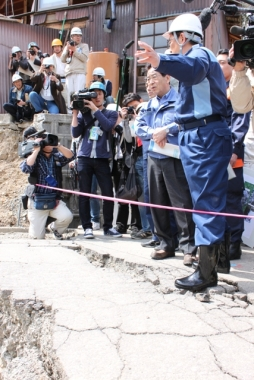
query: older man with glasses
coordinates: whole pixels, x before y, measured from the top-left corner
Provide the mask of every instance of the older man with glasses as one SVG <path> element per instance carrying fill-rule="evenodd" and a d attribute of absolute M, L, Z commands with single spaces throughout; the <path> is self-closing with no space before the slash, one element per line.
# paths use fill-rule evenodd
<path fill-rule="evenodd" d="M 145 110 L 140 110 L 140 115 L 135 124 L 135 132 L 144 142 L 150 142 L 148 149 L 148 170 L 147 168 L 150 202 L 152 204 L 157 204 L 165 206 L 170 206 L 182 208 L 192 209 L 192 202 L 188 184 L 184 172 L 181 160 L 168 155 L 167 149 L 162 152 L 167 142 L 178 146 L 178 128 L 174 121 L 175 103 L 177 99 L 178 95 L 175 90 L 170 88 L 170 75 L 163 74 L 150 67 L 147 74 L 147 82 L 156 96 L 149 101 Z M 156 246 L 151 255 L 152 259 L 159 260 L 169 258 L 175 256 L 175 241 L 170 218 L 170 214 L 167 209 L 155 208 L 151 208 L 151 211 L 156 233 L 160 241 L 160 245 Z M 179 247 L 184 254 L 184 265 L 191 265 L 195 259 L 196 251 L 194 240 L 195 227 L 190 213 L 182 212 L 174 212 L 179 232 Z M 162 148 L 160 153 L 158 148 Z"/>

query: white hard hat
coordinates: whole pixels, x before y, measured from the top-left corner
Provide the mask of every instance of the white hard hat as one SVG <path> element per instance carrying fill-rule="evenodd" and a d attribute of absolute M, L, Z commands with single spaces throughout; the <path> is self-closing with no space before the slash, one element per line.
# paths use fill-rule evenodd
<path fill-rule="evenodd" d="M 52 57 L 46 57 L 47 58 L 44 58 L 42 63 L 44 64 L 42 65 L 53 65 L 54 67 L 54 62 Z"/>
<path fill-rule="evenodd" d="M 202 25 L 201 24 L 200 20 L 196 15 L 188 13 L 186 13 L 176 17 L 172 22 L 169 28 L 169 31 L 163 34 L 163 38 L 164 37 L 168 39 L 169 37 L 169 33 L 180 32 L 191 32 L 201 37 L 203 37 Z M 191 40 L 198 42 L 200 41 L 196 40 L 194 35 L 192 39 L 191 37 Z"/>
<path fill-rule="evenodd" d="M 21 52 L 21 50 L 18 46 L 14 46 L 13 45 L 12 50 L 13 55 L 14 53 Z"/>
<path fill-rule="evenodd" d="M 18 80 L 23 80 L 21 76 L 18 74 L 14 74 L 12 77 L 12 82 L 14 82 Z"/>
<path fill-rule="evenodd" d="M 70 34 L 71 35 L 77 34 L 82 35 L 82 33 L 81 29 L 77 27 L 73 27 Z"/>
<path fill-rule="evenodd" d="M 103 76 L 105 76 L 105 72 L 103 68 L 102 67 L 98 67 L 94 69 L 92 75 L 97 75 L 105 77 Z"/>

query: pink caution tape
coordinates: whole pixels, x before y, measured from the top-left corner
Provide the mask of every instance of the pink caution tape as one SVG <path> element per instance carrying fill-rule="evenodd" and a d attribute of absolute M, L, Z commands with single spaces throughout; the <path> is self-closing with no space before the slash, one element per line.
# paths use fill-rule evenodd
<path fill-rule="evenodd" d="M 133 204 L 140 206 L 141 206 L 164 209 L 173 210 L 183 212 L 188 212 L 193 213 L 213 215 L 229 217 L 233 217 L 253 219 L 254 215 L 243 215 L 237 214 L 223 213 L 210 211 L 206 211 L 189 209 L 166 206 L 155 204 L 146 203 L 142 202 L 126 200 L 122 199 L 109 197 L 100 195 L 93 194 L 80 192 L 76 191 L 53 187 L 37 184 L 36 185 L 36 186 L 50 189 L 77 195 L 86 196 L 99 199 L 116 202 L 122 203 Z"/>

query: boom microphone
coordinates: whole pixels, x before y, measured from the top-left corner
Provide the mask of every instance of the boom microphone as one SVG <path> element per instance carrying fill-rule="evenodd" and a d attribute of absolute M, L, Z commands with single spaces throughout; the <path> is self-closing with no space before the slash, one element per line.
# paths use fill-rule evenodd
<path fill-rule="evenodd" d="M 220 9 L 224 11 L 226 14 L 234 16 L 235 15 L 238 13 L 254 13 L 254 9 L 241 7 L 237 7 L 236 5 L 224 5 L 226 6 L 221 6 Z"/>
<path fill-rule="evenodd" d="M 238 26 L 233 26 L 230 28 L 230 32 L 235 35 L 240 36 L 249 36 L 247 35 L 253 36 L 253 28 L 254 30 L 253 26 L 248 28 L 249 29 L 242 28 Z"/>
<path fill-rule="evenodd" d="M 130 41 L 125 45 L 124 49 L 126 49 L 130 48 L 130 45 L 131 47 L 134 42 L 134 40 L 132 40 Z"/>
<path fill-rule="evenodd" d="M 199 16 L 199 17 L 202 27 L 203 32 L 209 25 L 211 20 L 211 16 L 213 12 L 212 9 L 208 8 L 204 8 L 201 12 Z"/>

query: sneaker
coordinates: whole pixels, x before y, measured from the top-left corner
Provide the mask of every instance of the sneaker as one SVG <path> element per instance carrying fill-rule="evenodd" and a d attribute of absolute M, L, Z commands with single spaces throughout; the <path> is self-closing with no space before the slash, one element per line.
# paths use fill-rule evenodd
<path fill-rule="evenodd" d="M 100 223 L 98 222 L 92 222 L 92 226 L 93 230 L 100 230 Z"/>
<path fill-rule="evenodd" d="M 136 233 L 140 230 L 135 226 L 129 226 L 128 230 L 127 228 L 127 232 L 128 234 L 135 233 Z"/>
<path fill-rule="evenodd" d="M 86 230 L 85 228 L 84 237 L 86 239 L 92 239 L 94 238 L 93 231 L 91 228 L 87 228 Z"/>
<path fill-rule="evenodd" d="M 141 230 L 137 232 L 132 232 L 131 234 L 131 238 L 134 239 L 142 239 L 151 238 L 152 236 L 152 235 L 151 231 L 147 231 Z"/>
<path fill-rule="evenodd" d="M 54 239 L 59 240 L 63 240 L 63 235 L 59 233 L 56 229 L 53 228 L 51 224 L 48 226 L 48 229 L 53 233 Z"/>
<path fill-rule="evenodd" d="M 109 229 L 105 231 L 104 229 L 104 235 L 108 236 L 112 236 L 113 237 L 118 238 L 122 237 L 122 233 L 121 235 L 116 229 L 112 227 L 112 228 Z"/>

